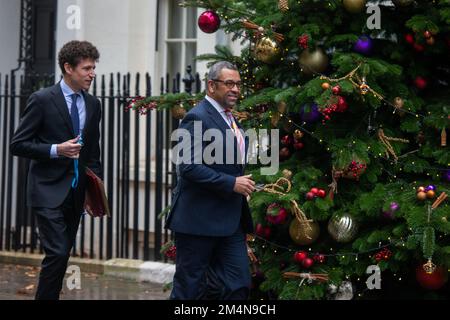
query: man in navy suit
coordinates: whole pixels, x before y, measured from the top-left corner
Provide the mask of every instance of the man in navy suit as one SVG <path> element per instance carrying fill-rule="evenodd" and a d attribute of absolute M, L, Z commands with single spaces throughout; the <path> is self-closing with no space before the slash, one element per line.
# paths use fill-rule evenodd
<path fill-rule="evenodd" d="M 85 168 L 90 167 L 100 178 L 102 174 L 100 161 L 99 126 L 101 115 L 100 101 L 89 94 L 87 92 L 95 76 L 95 66 L 100 54 L 91 43 L 84 41 L 70 41 L 59 51 L 58 61 L 64 77 L 57 85 L 35 92 L 31 95 L 11 142 L 11 154 L 31 159 L 27 183 L 27 204 L 36 216 L 39 230 L 39 237 L 45 253 L 36 294 L 36 300 L 58 300 L 71 249 L 75 240 L 81 215 L 84 210 L 85 185 L 86 181 Z"/>
<path fill-rule="evenodd" d="M 176 258 L 176 271 L 174 278 L 171 299 L 201 299 L 206 297 L 207 275 L 214 275 L 214 281 L 220 284 L 218 299 L 247 300 L 251 283 L 246 241 L 246 233 L 253 232 L 253 224 L 246 198 L 255 190 L 255 184 L 251 177 L 244 175 L 245 163 L 248 143 L 238 122 L 230 112 L 239 99 L 241 80 L 238 70 L 233 64 L 223 61 L 212 66 L 208 75 L 207 96 L 195 107 L 189 111 L 181 123 L 180 129 L 189 131 L 191 149 L 188 158 L 183 153 L 183 160 L 177 163 L 177 174 L 178 182 L 174 192 L 171 210 L 167 218 L 166 227 L 175 232 Z M 212 129 L 221 134 L 224 142 L 222 152 L 216 151 L 216 156 L 223 153 L 223 157 L 212 162 L 196 156 L 195 152 L 204 151 L 211 142 L 202 140 L 204 132 Z M 195 130 L 201 125 L 201 133 Z"/>

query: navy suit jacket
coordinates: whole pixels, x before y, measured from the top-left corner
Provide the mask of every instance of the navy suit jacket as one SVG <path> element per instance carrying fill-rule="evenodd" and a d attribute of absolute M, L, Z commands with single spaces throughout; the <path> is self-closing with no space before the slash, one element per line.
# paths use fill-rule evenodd
<path fill-rule="evenodd" d="M 244 175 L 245 165 L 237 163 L 226 164 L 226 153 L 227 149 L 236 156 L 238 152 L 237 140 L 234 135 L 230 135 L 235 143 L 226 140 L 226 130 L 232 130 L 215 108 L 207 100 L 203 100 L 195 107 L 189 111 L 181 123 L 179 128 L 189 130 L 192 148 L 191 153 L 191 164 L 181 163 L 177 165 L 177 185 L 173 193 L 172 205 L 166 221 L 166 227 L 176 232 L 204 236 L 229 236 L 236 232 L 241 222 L 244 232 L 249 233 L 253 232 L 253 224 L 247 200 L 244 196 L 233 191 L 236 177 Z M 207 164 L 203 161 L 199 164 L 193 163 L 194 153 L 194 121 L 202 121 L 202 134 L 209 129 L 219 129 L 223 136 L 224 146 L 222 163 Z M 202 152 L 211 142 L 203 140 L 202 147 Z M 246 150 L 248 149 L 248 139 L 245 138 Z"/>
<path fill-rule="evenodd" d="M 13 155 L 31 159 L 28 175 L 27 186 L 27 205 L 33 207 L 56 208 L 62 204 L 69 192 L 74 174 L 74 163 L 73 159 L 62 157 L 51 159 L 50 154 L 51 145 L 61 143 L 74 138 L 72 123 L 66 102 L 59 83 L 53 86 L 43 89 L 32 94 L 29 98 L 18 127 L 12 139 L 10 148 Z M 99 131 L 99 125 L 101 117 L 100 101 L 86 92 L 82 92 L 86 107 L 86 122 L 82 133 L 84 145 L 80 151 L 79 162 L 79 182 L 75 195 L 78 212 L 83 210 L 86 177 L 85 172 L 85 167 L 91 168 L 98 176 L 102 177 L 102 172 L 100 160 Z"/>

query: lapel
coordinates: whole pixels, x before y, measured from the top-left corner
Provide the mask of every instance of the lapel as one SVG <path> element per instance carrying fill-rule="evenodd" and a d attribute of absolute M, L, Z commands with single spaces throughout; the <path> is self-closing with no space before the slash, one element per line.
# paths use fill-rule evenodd
<path fill-rule="evenodd" d="M 215 108 L 210 104 L 208 100 L 204 99 L 206 100 L 203 100 L 203 107 L 205 108 L 209 115 L 212 120 L 216 123 L 218 127 L 223 133 L 225 138 L 227 138 L 226 134 L 227 130 L 231 130 L 230 128 L 223 118 Z M 233 143 L 235 155 L 236 154 L 238 153 L 238 142 L 236 137 L 233 133 L 233 137 L 234 143 Z M 241 169 L 243 168 L 243 164 L 236 164 L 237 167 Z M 247 153 L 247 138 L 245 138 L 245 149 Z M 240 129 L 241 128 L 239 123 L 235 120 Z"/>
<path fill-rule="evenodd" d="M 82 93 L 85 103 L 86 118 L 82 134 L 82 135 L 84 142 L 87 136 L 87 133 L 89 126 L 88 126 L 91 122 L 93 114 L 93 109 L 95 101 L 91 96 L 86 93 L 87 92 L 82 91 Z"/>
<path fill-rule="evenodd" d="M 51 92 L 52 96 L 51 100 L 52 100 L 57 109 L 64 121 L 69 131 L 71 136 L 73 135 L 73 127 L 66 101 L 62 92 L 59 81 L 52 89 Z"/>

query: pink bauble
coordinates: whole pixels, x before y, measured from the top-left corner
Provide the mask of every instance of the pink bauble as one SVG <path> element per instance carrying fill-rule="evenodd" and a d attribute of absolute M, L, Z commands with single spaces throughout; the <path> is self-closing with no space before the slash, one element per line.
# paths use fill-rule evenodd
<path fill-rule="evenodd" d="M 220 25 L 220 19 L 216 12 L 209 10 L 207 10 L 200 15 L 198 19 L 198 25 L 201 30 L 206 33 L 213 33 L 217 31 L 219 29 Z"/>

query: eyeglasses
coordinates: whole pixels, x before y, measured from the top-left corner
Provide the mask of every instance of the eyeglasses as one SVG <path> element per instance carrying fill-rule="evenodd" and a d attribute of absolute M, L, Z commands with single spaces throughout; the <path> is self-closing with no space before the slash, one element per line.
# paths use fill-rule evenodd
<path fill-rule="evenodd" d="M 242 84 L 240 81 L 236 82 L 235 82 L 231 80 L 227 80 L 225 81 L 216 79 L 212 79 L 212 81 L 218 82 L 222 82 L 228 89 L 233 89 L 235 85 L 239 90 L 241 88 Z"/>

